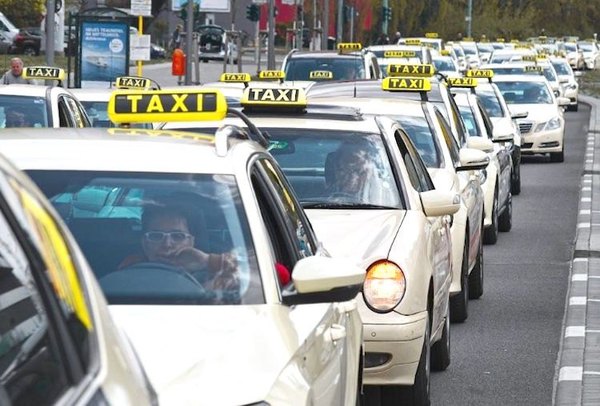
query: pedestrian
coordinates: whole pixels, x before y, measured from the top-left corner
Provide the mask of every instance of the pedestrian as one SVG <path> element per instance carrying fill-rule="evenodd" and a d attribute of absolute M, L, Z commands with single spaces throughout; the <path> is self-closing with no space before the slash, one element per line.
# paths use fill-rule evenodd
<path fill-rule="evenodd" d="M 27 79 L 23 77 L 23 62 L 20 58 L 16 57 L 11 59 L 10 64 L 10 69 L 4 74 L 0 80 L 0 83 L 5 84 L 35 84 L 31 79 Z"/>
<path fill-rule="evenodd" d="M 382 33 L 379 38 L 377 42 L 377 45 L 382 45 L 389 44 L 389 40 L 388 36 L 384 33 Z"/>
<path fill-rule="evenodd" d="M 172 49 L 176 49 L 181 47 L 181 39 L 182 41 L 181 32 L 184 27 L 180 24 L 178 24 L 172 35 Z"/>
<path fill-rule="evenodd" d="M 401 38 L 401 33 L 398 31 L 397 31 L 394 36 L 393 41 L 392 43 L 394 44 L 398 44 L 398 43 Z"/>

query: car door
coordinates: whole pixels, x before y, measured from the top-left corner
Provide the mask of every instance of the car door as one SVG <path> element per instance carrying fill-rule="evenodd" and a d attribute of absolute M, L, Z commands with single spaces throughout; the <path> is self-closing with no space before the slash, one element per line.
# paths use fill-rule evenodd
<path fill-rule="evenodd" d="M 348 360 L 347 355 L 348 349 L 346 329 L 348 316 L 345 310 L 332 303 L 297 305 L 289 307 L 289 318 L 300 340 L 305 343 L 297 349 L 296 357 L 302 360 L 311 387 L 312 403 L 318 405 L 346 404 L 346 383 L 350 373 L 357 374 L 348 367 L 349 361 L 358 366 L 356 355 Z M 251 180 L 263 219 L 272 245 L 274 256 L 278 264 L 283 264 L 290 272 L 299 259 L 317 254 L 318 246 L 311 227 L 289 184 L 277 165 L 272 159 L 262 156 L 255 160 L 250 168 Z M 292 284 L 288 284 L 280 290 L 293 289 Z M 357 380 L 355 376 L 351 382 Z"/>

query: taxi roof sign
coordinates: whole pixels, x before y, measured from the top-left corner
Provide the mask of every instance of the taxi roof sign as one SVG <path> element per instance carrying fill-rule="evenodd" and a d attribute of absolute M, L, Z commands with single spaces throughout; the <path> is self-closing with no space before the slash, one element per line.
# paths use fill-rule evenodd
<path fill-rule="evenodd" d="M 439 34 L 436 32 L 427 32 L 426 34 L 425 32 L 425 37 L 431 39 L 435 39 L 439 38 Z"/>
<path fill-rule="evenodd" d="M 452 87 L 465 87 L 472 88 L 477 86 L 477 80 L 476 78 L 468 77 L 462 77 L 458 78 L 454 77 L 452 78 L 448 78 L 447 81 L 449 86 Z"/>
<path fill-rule="evenodd" d="M 328 80 L 333 79 L 333 73 L 332 71 L 324 70 L 314 70 L 316 71 L 311 71 L 309 74 L 309 79 L 314 80 Z"/>
<path fill-rule="evenodd" d="M 341 53 L 347 53 L 352 52 L 359 51 L 363 48 L 361 43 L 339 43 L 337 46 L 337 50 Z"/>
<path fill-rule="evenodd" d="M 536 62 L 537 60 L 537 56 L 535 55 L 523 55 L 522 57 L 522 61 L 531 62 Z"/>
<path fill-rule="evenodd" d="M 220 77 L 219 81 L 221 82 L 232 83 L 246 83 L 251 81 L 251 75 L 248 73 L 223 73 Z"/>
<path fill-rule="evenodd" d="M 501 37 L 497 37 L 499 38 L 496 38 L 496 42 L 503 43 L 505 42 L 505 38 Z"/>
<path fill-rule="evenodd" d="M 284 80 L 285 78 L 285 72 L 284 72 L 280 70 L 264 70 L 259 73 L 258 77 L 259 79 L 276 80 Z"/>
<path fill-rule="evenodd" d="M 390 64 L 387 68 L 387 72 L 388 76 L 399 77 L 430 77 L 434 75 L 435 71 L 434 66 L 430 64 Z"/>
<path fill-rule="evenodd" d="M 139 90 L 117 90 L 112 93 L 107 107 L 109 118 L 116 123 L 139 123 L 185 121 L 216 121 L 221 120 L 227 115 L 227 104 L 224 96 L 219 90 L 203 89 L 201 90 L 171 91 L 165 90 L 153 90 L 149 91 Z"/>
<path fill-rule="evenodd" d="M 448 49 L 444 49 L 440 51 L 440 54 L 443 56 L 451 56 L 451 51 Z"/>
<path fill-rule="evenodd" d="M 493 70 L 489 69 L 473 69 L 471 70 L 467 70 L 465 77 L 476 78 L 486 78 L 491 79 L 494 75 L 494 74 Z"/>
<path fill-rule="evenodd" d="M 415 57 L 417 56 L 416 51 L 412 50 L 390 50 L 388 51 L 384 51 L 383 57 L 386 58 L 408 58 Z"/>
<path fill-rule="evenodd" d="M 23 77 L 27 79 L 57 80 L 60 81 L 64 80 L 65 76 L 65 71 L 61 68 L 46 66 L 28 66 L 23 69 Z"/>
<path fill-rule="evenodd" d="M 419 77 L 385 77 L 382 82 L 382 89 L 388 91 L 422 92 L 426 92 L 431 90 L 431 84 L 429 78 Z"/>
<path fill-rule="evenodd" d="M 421 45 L 421 40 L 418 38 L 408 38 L 404 40 L 404 43 L 407 45 Z"/>
<path fill-rule="evenodd" d="M 543 72 L 543 70 L 542 66 L 534 65 L 529 65 L 524 67 L 524 71 L 527 72 L 535 72 L 539 73 Z"/>
<path fill-rule="evenodd" d="M 151 80 L 147 78 L 132 76 L 122 76 L 115 79 L 115 87 L 121 89 L 147 89 L 151 88 L 152 84 Z"/>
<path fill-rule="evenodd" d="M 302 88 L 287 87 L 265 88 L 251 86 L 245 89 L 239 104 L 245 107 L 262 107 L 266 106 L 275 107 L 291 107 L 304 108 L 307 104 L 306 94 Z"/>

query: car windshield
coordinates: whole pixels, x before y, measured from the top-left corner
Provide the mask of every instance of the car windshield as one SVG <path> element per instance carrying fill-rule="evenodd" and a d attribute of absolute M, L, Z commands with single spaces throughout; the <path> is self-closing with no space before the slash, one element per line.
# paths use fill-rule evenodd
<path fill-rule="evenodd" d="M 109 119 L 107 110 L 108 102 L 98 101 L 80 101 L 86 111 L 90 119 L 92 127 L 116 127 L 116 125 Z M 134 123 L 129 126 L 135 128 L 143 128 L 152 129 L 152 125 L 149 123 Z"/>
<path fill-rule="evenodd" d="M 39 97 L 33 97 L 9 95 L 0 95 L 0 128 L 21 127 L 40 127 L 44 128 L 49 127 L 46 104 L 45 98 Z"/>
<path fill-rule="evenodd" d="M 358 55 L 355 57 L 337 57 L 337 55 L 332 57 L 298 58 L 289 58 L 285 67 L 285 74 L 286 80 L 310 80 L 310 73 L 314 71 L 330 71 L 333 75 L 333 80 L 342 80 L 365 79 L 366 75 L 362 57 Z"/>
<path fill-rule="evenodd" d="M 547 80 L 551 82 L 555 82 L 558 81 L 558 80 L 551 66 L 544 66 L 543 69 L 543 75 L 545 76 Z"/>
<path fill-rule="evenodd" d="M 392 116 L 395 120 L 399 122 L 402 126 L 417 149 L 423 161 L 428 168 L 440 168 L 442 160 L 441 152 L 434 135 L 425 118 L 424 117 L 406 116 Z"/>
<path fill-rule="evenodd" d="M 102 289 L 110 304 L 131 304 L 164 305 L 187 304 L 212 305 L 259 304 L 265 300 L 250 232 L 235 178 L 231 175 L 110 172 L 98 171 L 65 171 L 33 170 L 28 173 L 56 208 L 82 249 L 96 276 Z"/>
<path fill-rule="evenodd" d="M 517 82 L 498 82 L 496 83 L 501 92 L 504 97 L 507 104 L 553 104 L 553 99 L 545 83 L 537 82 L 525 82 L 519 81 Z"/>
<path fill-rule="evenodd" d="M 433 61 L 434 66 L 436 71 L 453 71 L 453 72 L 457 71 L 457 69 L 452 58 L 434 58 Z"/>
<path fill-rule="evenodd" d="M 289 129 L 277 128 L 267 128 L 272 143 L 270 149 L 271 154 L 276 158 L 297 194 L 301 203 L 307 207 L 318 207 L 373 208 L 391 208 L 398 209 L 403 207 L 398 186 L 381 135 L 361 132 L 304 128 Z"/>
<path fill-rule="evenodd" d="M 556 71 L 558 75 L 573 75 L 572 71 L 569 64 L 567 62 L 559 61 L 553 61 L 552 64 Z"/>
<path fill-rule="evenodd" d="M 564 46 L 565 49 L 570 52 L 576 52 L 577 50 L 577 46 L 575 44 L 569 43 L 565 43 Z"/>
<path fill-rule="evenodd" d="M 586 52 L 591 52 L 595 51 L 594 46 L 590 43 L 579 43 L 578 45 L 580 49 L 581 49 Z"/>
<path fill-rule="evenodd" d="M 477 88 L 476 93 L 479 98 L 483 104 L 484 108 L 490 117 L 504 117 L 504 112 L 502 106 L 496 94 L 493 90 L 485 90 Z"/>

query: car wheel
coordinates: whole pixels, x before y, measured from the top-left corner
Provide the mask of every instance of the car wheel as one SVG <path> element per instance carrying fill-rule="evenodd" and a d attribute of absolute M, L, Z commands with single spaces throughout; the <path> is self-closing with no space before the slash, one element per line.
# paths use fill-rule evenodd
<path fill-rule="evenodd" d="M 521 190 L 521 184 L 520 167 L 520 163 L 518 163 L 514 166 L 512 174 L 513 172 L 513 174 L 511 178 L 511 191 L 512 195 L 519 195 Z"/>
<path fill-rule="evenodd" d="M 444 323 L 443 331 L 440 340 L 433 344 L 431 350 L 431 366 L 432 370 L 437 371 L 443 371 L 447 369 L 450 364 L 451 359 L 450 356 L 451 345 L 450 344 L 450 326 L 449 311 L 447 311 Z"/>
<path fill-rule="evenodd" d="M 484 229 L 484 244 L 494 245 L 497 241 L 498 235 L 498 194 L 496 188 L 494 195 L 493 201 L 492 216 L 491 214 L 492 219 L 492 223 L 489 227 Z"/>
<path fill-rule="evenodd" d="M 426 321 L 426 328 L 422 350 L 414 381 L 413 386 L 381 386 L 381 406 L 396 406 L 400 405 L 430 406 L 430 364 L 431 360 L 430 335 L 430 322 L 429 317 Z"/>
<path fill-rule="evenodd" d="M 28 56 L 32 56 L 36 55 L 36 51 L 34 47 L 28 46 L 26 47 L 25 47 L 23 51 L 24 55 Z"/>
<path fill-rule="evenodd" d="M 560 152 L 556 153 L 550 153 L 550 161 L 553 162 L 564 162 L 564 145 L 563 148 Z"/>
<path fill-rule="evenodd" d="M 503 232 L 507 232 L 511 230 L 512 226 L 512 195 L 509 191 L 507 198 L 506 206 L 505 209 L 498 219 L 498 227 L 499 231 Z"/>
<path fill-rule="evenodd" d="M 483 250 L 483 242 L 481 238 L 480 239 L 476 261 L 473 269 L 469 275 L 469 299 L 478 299 L 482 296 L 483 292 L 484 273 Z M 482 228 L 483 230 L 483 223 Z"/>
<path fill-rule="evenodd" d="M 467 234 L 465 238 L 462 260 L 461 273 L 461 291 L 457 294 L 451 297 L 450 298 L 450 320 L 453 322 L 464 322 L 468 317 L 468 304 L 469 296 L 468 273 L 468 262 L 469 254 L 468 250 L 469 244 L 469 239 Z"/>

